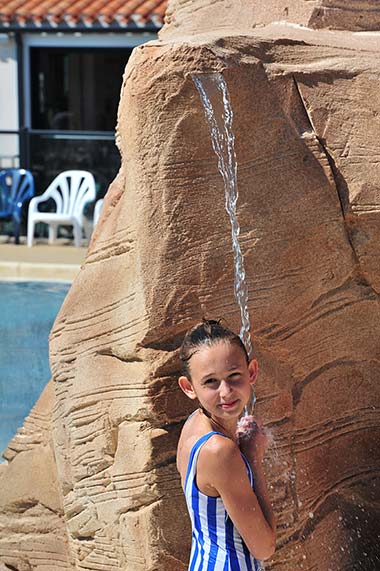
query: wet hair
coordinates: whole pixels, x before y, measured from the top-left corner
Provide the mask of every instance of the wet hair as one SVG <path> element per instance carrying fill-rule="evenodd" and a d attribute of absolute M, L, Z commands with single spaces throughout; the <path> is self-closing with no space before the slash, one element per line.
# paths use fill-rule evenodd
<path fill-rule="evenodd" d="M 209 347 L 221 341 L 228 342 L 242 348 L 248 364 L 249 360 L 246 348 L 239 336 L 228 328 L 222 325 L 220 320 L 204 319 L 187 332 L 181 345 L 179 355 L 182 374 L 190 379 L 190 360 L 194 354 L 204 347 Z"/>

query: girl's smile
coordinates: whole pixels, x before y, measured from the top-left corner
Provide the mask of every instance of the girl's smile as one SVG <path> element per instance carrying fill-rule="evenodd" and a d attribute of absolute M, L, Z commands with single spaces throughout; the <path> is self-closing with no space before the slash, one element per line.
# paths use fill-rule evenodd
<path fill-rule="evenodd" d="M 224 403 L 220 404 L 220 407 L 227 410 L 234 407 L 238 402 L 238 400 L 234 400 L 234 401 L 228 403 Z"/>

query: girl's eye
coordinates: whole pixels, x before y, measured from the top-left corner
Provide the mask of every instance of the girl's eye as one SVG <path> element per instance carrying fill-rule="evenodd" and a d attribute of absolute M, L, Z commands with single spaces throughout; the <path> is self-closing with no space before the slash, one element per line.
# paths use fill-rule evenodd
<path fill-rule="evenodd" d="M 213 378 L 209 378 L 211 379 L 208 379 L 204 381 L 204 385 L 208 385 L 213 384 L 217 382 L 217 380 Z"/>
<path fill-rule="evenodd" d="M 242 375 L 238 372 L 234 372 L 236 373 L 233 373 L 228 377 L 232 380 L 236 380 L 240 378 L 241 376 Z"/>

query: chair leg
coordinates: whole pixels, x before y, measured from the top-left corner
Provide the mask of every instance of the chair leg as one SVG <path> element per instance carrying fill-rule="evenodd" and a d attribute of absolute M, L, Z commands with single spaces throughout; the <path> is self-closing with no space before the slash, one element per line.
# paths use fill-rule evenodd
<path fill-rule="evenodd" d="M 76 247 L 81 247 L 82 239 L 82 230 L 81 226 L 77 223 L 75 223 L 73 224 L 74 242 Z"/>
<path fill-rule="evenodd" d="M 33 245 L 34 233 L 34 229 L 35 223 L 33 220 L 29 220 L 28 222 L 27 235 L 27 245 L 28 247 L 32 247 Z"/>
<path fill-rule="evenodd" d="M 49 223 L 49 227 L 48 232 L 49 232 L 49 236 L 48 240 L 49 244 L 53 244 L 57 237 L 57 225 L 52 223 Z"/>
<path fill-rule="evenodd" d="M 17 246 L 20 242 L 19 238 L 20 236 L 20 223 L 19 221 L 15 221 L 14 224 L 14 230 L 15 244 L 17 244 Z"/>

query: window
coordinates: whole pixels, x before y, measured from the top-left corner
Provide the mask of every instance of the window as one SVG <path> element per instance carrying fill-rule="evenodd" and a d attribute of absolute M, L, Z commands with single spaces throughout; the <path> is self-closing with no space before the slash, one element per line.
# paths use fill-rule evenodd
<path fill-rule="evenodd" d="M 88 170 L 94 174 L 98 191 L 97 198 L 104 196 L 110 182 L 119 170 L 120 157 L 114 141 L 117 113 L 124 69 L 133 48 L 114 48 L 30 46 L 31 106 L 31 130 L 28 137 L 29 164 L 35 178 L 36 193 L 40 194 L 60 171 L 74 169 Z"/>
<path fill-rule="evenodd" d="M 132 50 L 131 48 L 76 48 L 30 47 L 32 129 L 96 131 L 115 131 L 117 112 L 124 69 Z"/>

